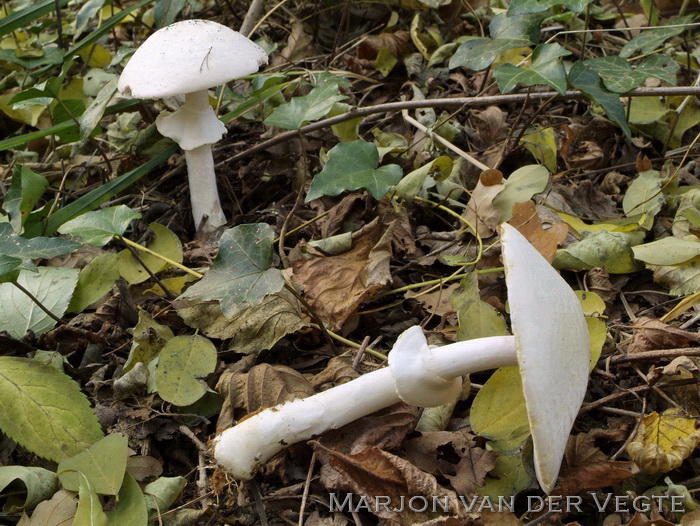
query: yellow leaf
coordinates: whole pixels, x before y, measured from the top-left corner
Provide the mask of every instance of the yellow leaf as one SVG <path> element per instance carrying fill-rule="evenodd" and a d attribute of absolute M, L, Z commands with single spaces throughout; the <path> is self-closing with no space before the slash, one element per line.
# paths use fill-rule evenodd
<path fill-rule="evenodd" d="M 627 446 L 627 451 L 631 458 L 640 468 L 644 473 L 665 473 L 674 469 L 678 468 L 700 442 L 700 432 L 695 428 L 696 419 L 688 418 L 683 411 L 677 408 L 671 408 L 660 414 L 653 412 L 643 418 L 640 424 L 635 437 Z"/>
<path fill-rule="evenodd" d="M 110 64 L 112 56 L 101 44 L 95 44 L 84 49 L 79 52 L 80 57 L 91 67 L 103 68 Z"/>
<path fill-rule="evenodd" d="M 550 172 L 555 173 L 557 170 L 557 150 L 556 141 L 553 128 L 549 127 L 524 135 L 522 138 L 521 143 L 535 158 L 539 162 L 545 166 Z"/>
<path fill-rule="evenodd" d="M 578 218 L 562 212 L 558 212 L 559 217 L 579 234 L 585 230 L 595 232 L 599 231 L 618 232 L 630 232 L 635 230 L 640 225 L 636 218 L 626 218 L 618 220 L 588 224 Z"/>
<path fill-rule="evenodd" d="M 160 280 L 171 293 L 178 295 L 182 293 L 185 286 L 188 283 L 195 280 L 196 278 L 188 274 L 186 275 L 169 278 L 161 278 Z M 160 285 L 156 284 L 143 292 L 146 293 L 150 292 L 160 296 L 164 295 L 164 292 Z"/>
<path fill-rule="evenodd" d="M 151 223 L 150 227 L 155 234 L 153 241 L 148 244 L 147 248 L 154 252 L 178 263 L 182 263 L 182 245 L 179 239 L 174 233 L 164 226 L 157 223 Z M 137 261 L 129 250 L 127 248 L 118 254 L 119 258 L 118 263 L 120 274 L 131 285 L 141 283 L 150 278 L 150 274 L 144 269 L 141 263 Z M 138 252 L 139 260 L 144 264 L 155 274 L 167 268 L 168 264 L 162 259 L 150 254 L 143 252 Z"/>

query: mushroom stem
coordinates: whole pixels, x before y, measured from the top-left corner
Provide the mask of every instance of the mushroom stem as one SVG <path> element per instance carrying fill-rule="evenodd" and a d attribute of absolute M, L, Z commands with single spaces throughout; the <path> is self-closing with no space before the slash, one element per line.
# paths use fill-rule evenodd
<path fill-rule="evenodd" d="M 192 213 L 196 228 L 202 228 L 202 232 L 211 232 L 226 224 L 226 218 L 222 209 L 217 188 L 213 157 L 211 145 L 207 144 L 191 150 L 185 150 L 185 156 L 188 172 L 188 179 L 191 198 Z M 206 223 L 201 225 L 206 216 Z"/>
<path fill-rule="evenodd" d="M 375 371 L 307 398 L 294 400 L 259 412 L 220 434 L 215 440 L 215 456 L 217 463 L 236 478 L 250 479 L 261 465 L 289 445 L 312 438 L 330 429 L 338 428 L 362 417 L 401 401 L 395 373 L 396 366 L 392 363 L 389 367 Z M 447 382 L 451 384 L 465 374 L 510 365 L 517 364 L 515 340 L 513 336 L 499 336 L 466 341 L 430 349 L 429 353 L 421 356 L 426 374 L 435 376 L 437 382 Z M 413 342 L 419 334 L 423 338 L 421 327 L 413 327 L 405 331 L 403 340 Z"/>

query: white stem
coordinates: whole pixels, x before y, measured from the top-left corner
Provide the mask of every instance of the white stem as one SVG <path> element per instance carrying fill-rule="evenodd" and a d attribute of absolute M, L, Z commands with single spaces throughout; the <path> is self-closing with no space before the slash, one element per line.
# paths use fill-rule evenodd
<path fill-rule="evenodd" d="M 192 213 L 196 229 L 202 227 L 203 232 L 211 232 L 226 224 L 226 218 L 221 207 L 216 181 L 211 145 L 207 144 L 191 150 L 185 150 L 185 155 L 188 173 L 188 180 L 191 199 Z M 201 225 L 205 216 L 209 217 L 205 224 Z"/>
<path fill-rule="evenodd" d="M 258 468 L 287 446 L 317 436 L 330 429 L 338 428 L 362 417 L 401 401 L 390 368 L 383 368 L 346 383 L 304 399 L 299 399 L 261 411 L 220 434 L 215 440 L 215 457 L 218 464 L 237 478 L 250 479 Z M 447 380 L 462 376 L 470 373 L 517 363 L 515 340 L 511 335 L 460 342 L 431 350 L 429 357 L 424 363 L 427 370 Z"/>

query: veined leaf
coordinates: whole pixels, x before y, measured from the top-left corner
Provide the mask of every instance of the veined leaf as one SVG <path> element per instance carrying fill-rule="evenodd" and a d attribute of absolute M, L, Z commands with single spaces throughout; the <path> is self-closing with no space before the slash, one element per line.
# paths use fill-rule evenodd
<path fill-rule="evenodd" d="M 126 468 L 128 453 L 128 441 L 125 435 L 111 434 L 98 441 L 86 450 L 60 462 L 57 470 L 62 486 L 66 489 L 73 491 L 79 491 L 82 476 L 86 477 L 96 493 L 106 495 L 116 495 L 121 486 Z"/>
<path fill-rule="evenodd" d="M 494 75 L 502 92 L 507 93 L 511 91 L 519 84 L 526 86 L 532 86 L 540 84 L 548 85 L 561 94 L 566 93 L 566 73 L 561 58 L 571 53 L 557 44 L 543 44 L 537 46 L 533 53 L 529 68 L 517 67 L 511 64 L 503 64 L 494 71 Z"/>
<path fill-rule="evenodd" d="M 476 38 L 467 41 L 460 45 L 456 52 L 449 60 L 449 68 L 454 69 L 458 67 L 464 67 L 476 71 L 480 71 L 489 67 L 500 54 L 511 49 L 530 46 L 531 42 L 525 39 L 506 39 Z"/>
<path fill-rule="evenodd" d="M 700 241 L 694 240 L 686 240 L 670 236 L 646 244 L 633 247 L 634 258 L 649 264 L 666 266 L 670 265 L 678 265 L 690 260 L 700 255 Z"/>
<path fill-rule="evenodd" d="M 654 77 L 674 85 L 676 84 L 676 74 L 679 69 L 678 65 L 666 56 L 655 55 L 646 59 L 634 69 L 625 59 L 615 55 L 601 57 L 584 61 L 597 72 L 608 90 L 617 93 L 626 93 L 641 85 L 650 77 Z"/>
<path fill-rule="evenodd" d="M 687 29 L 687 25 L 692 21 L 694 15 L 686 15 L 686 16 L 670 19 L 666 25 L 676 27 L 661 28 L 646 30 L 641 32 L 626 44 L 619 52 L 619 56 L 623 58 L 628 58 L 637 52 L 643 55 L 647 55 L 654 51 L 669 39 L 682 33 Z"/>
<path fill-rule="evenodd" d="M 0 398 L 3 402 L 0 406 L 0 428 L 5 434 L 24 447 L 40 456 L 57 462 L 63 459 L 76 454 L 93 444 L 103 436 L 99 422 L 87 399 L 74 381 L 63 373 L 52 367 L 30 359 L 5 356 L 0 356 Z"/>
<path fill-rule="evenodd" d="M 219 250 L 216 259 L 202 280 L 190 287 L 180 298 L 186 299 L 190 298 L 205 301 L 219 301 L 224 315 L 232 316 L 250 306 L 258 304 L 267 295 L 280 291 L 284 285 L 284 278 L 279 270 L 271 267 L 274 255 L 273 248 L 274 232 L 268 224 L 259 223 L 241 225 L 225 231 L 220 239 Z"/>
<path fill-rule="evenodd" d="M 99 210 L 85 213 L 63 224 L 58 231 L 62 234 L 68 234 L 84 243 L 88 243 L 100 247 L 108 243 L 117 235 L 123 235 L 132 220 L 140 218 L 141 214 L 124 205 Z"/>
<path fill-rule="evenodd" d="M 567 10 L 580 13 L 584 10 L 584 8 L 595 0 L 513 0 L 510 5 L 507 12 L 509 16 L 513 16 L 532 13 L 537 13 L 546 11 L 554 7 L 563 6 L 567 8 Z"/>
<path fill-rule="evenodd" d="M 43 193 L 49 184 L 45 177 L 22 165 L 15 165 L 10 186 L 5 195 L 2 206 L 3 209 L 10 218 L 10 223 L 15 232 L 21 233 L 24 223 Z"/>
<path fill-rule="evenodd" d="M 266 124 L 292 130 L 298 129 L 308 122 L 317 120 L 327 115 L 331 110 L 336 102 L 343 100 L 347 97 L 339 92 L 337 83 L 328 81 L 318 86 L 314 87 L 308 95 L 300 97 L 294 97 L 287 103 L 277 107 L 269 117 L 264 120 Z"/>
<path fill-rule="evenodd" d="M 186 406 L 192 404 L 201 398 L 208 390 L 207 384 L 201 380 L 216 370 L 217 352 L 212 342 L 206 338 L 198 335 L 190 336 L 177 336 L 168 340 L 160 353 L 155 375 L 155 380 L 158 394 L 165 400 L 178 406 Z"/>
<path fill-rule="evenodd" d="M 309 202 L 323 196 L 334 196 L 346 191 L 352 191 L 361 188 L 366 188 L 375 199 L 380 199 L 386 195 L 392 185 L 398 183 L 402 176 L 402 169 L 396 164 L 386 165 L 378 168 L 378 153 L 377 148 L 374 144 L 361 140 L 351 142 L 341 143 L 332 148 L 328 153 L 328 159 L 322 171 L 315 176 L 311 184 L 305 201 Z"/>
<path fill-rule="evenodd" d="M 8 498 L 3 507 L 3 512 L 15 513 L 22 510 L 34 508 L 39 503 L 50 498 L 58 490 L 58 481 L 55 473 L 46 469 L 39 467 L 15 466 L 0 466 L 0 494 L 4 493 L 5 488 L 16 481 L 21 481 L 27 491 L 12 491 L 13 495 L 4 498 Z"/>

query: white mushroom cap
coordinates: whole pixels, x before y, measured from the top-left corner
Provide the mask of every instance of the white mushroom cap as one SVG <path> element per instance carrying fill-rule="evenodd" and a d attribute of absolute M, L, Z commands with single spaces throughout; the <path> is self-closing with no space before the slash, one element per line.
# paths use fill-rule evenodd
<path fill-rule="evenodd" d="M 503 256 L 511 315 L 512 331 L 515 337 L 519 366 L 533 442 L 535 470 L 542 488 L 549 494 L 554 487 L 570 432 L 586 392 L 590 357 L 589 334 L 581 306 L 573 291 L 539 252 L 512 226 L 503 223 L 501 230 Z"/>
<path fill-rule="evenodd" d="M 223 25 L 207 20 L 185 20 L 165 27 L 155 32 L 139 47 L 125 67 L 118 83 L 118 90 L 123 93 L 128 93 L 137 98 L 160 98 L 207 89 L 256 72 L 261 65 L 267 64 L 268 57 L 263 49 L 241 34 Z"/>
<path fill-rule="evenodd" d="M 433 354 L 420 326 L 413 326 L 402 333 L 397 340 L 388 358 L 389 365 L 395 384 L 396 392 L 404 402 L 421 407 L 432 407 L 442 405 L 454 401 L 460 393 L 462 388 L 462 382 L 461 375 L 455 378 L 445 379 L 432 371 L 430 365 Z"/>

